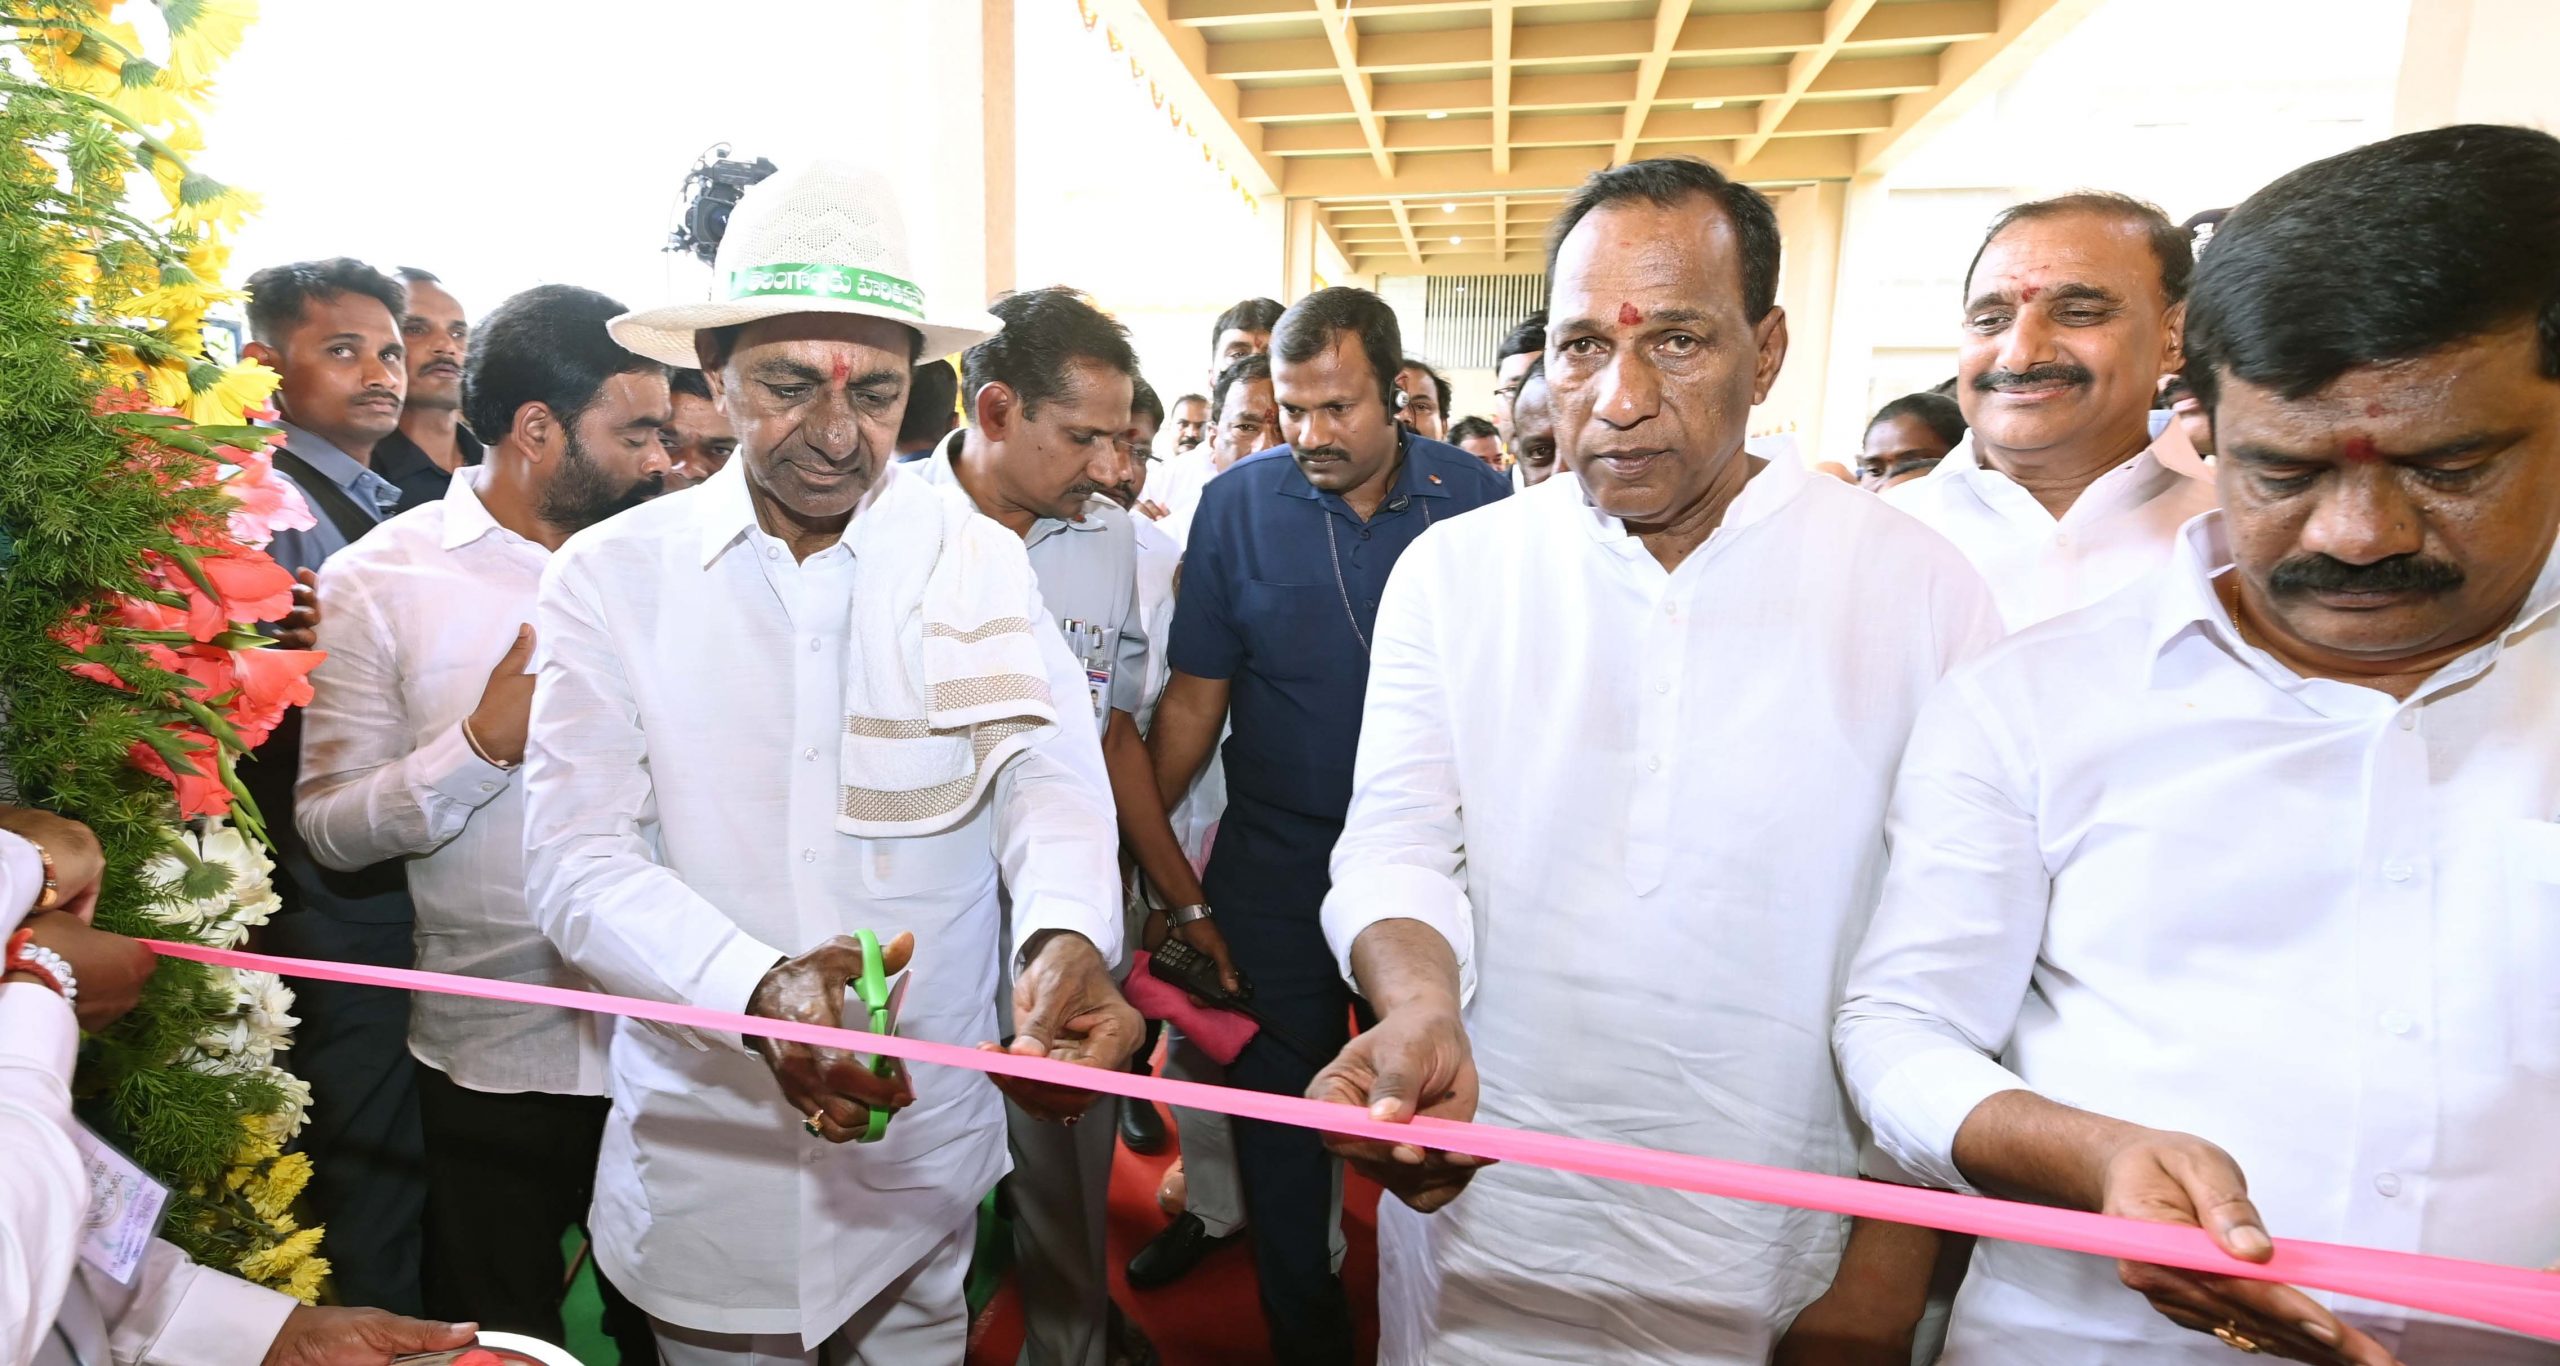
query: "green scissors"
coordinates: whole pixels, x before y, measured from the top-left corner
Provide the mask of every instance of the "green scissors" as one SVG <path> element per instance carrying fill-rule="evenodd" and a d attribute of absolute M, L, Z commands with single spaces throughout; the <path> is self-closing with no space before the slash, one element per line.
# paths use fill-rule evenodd
<path fill-rule="evenodd" d="M 910 975 L 902 973 L 893 988 L 886 978 L 882 949 L 875 933 L 867 929 L 856 932 L 864 960 L 860 975 L 848 983 L 867 1016 L 868 1031 L 880 1035 L 894 1035 Z M 859 1143 L 873 1143 L 884 1137 L 894 1112 L 880 1107 L 867 1107 L 868 1115 L 863 1132 L 853 1140 Z M 874 1076 L 885 1080 L 895 1078 L 898 1060 L 885 1054 L 876 1056 L 869 1065 Z M 847 1020 L 848 1027 L 858 1024 L 858 1020 Z M 846 1013 L 852 1015 L 851 1002 Z"/>

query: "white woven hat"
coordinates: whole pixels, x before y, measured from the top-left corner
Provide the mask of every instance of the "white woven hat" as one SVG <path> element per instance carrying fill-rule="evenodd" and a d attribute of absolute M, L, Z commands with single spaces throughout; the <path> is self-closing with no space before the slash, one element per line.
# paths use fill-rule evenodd
<path fill-rule="evenodd" d="M 609 332 L 625 349 L 675 367 L 695 367 L 695 332 L 796 313 L 837 313 L 876 317 L 905 325 L 923 336 L 919 357 L 937 357 L 964 349 L 1002 330 L 1000 320 L 980 310 L 932 312 L 910 264 L 904 219 L 886 177 L 872 169 L 822 159 L 780 171 L 743 192 L 716 252 L 710 301 L 629 313 L 611 320 Z"/>

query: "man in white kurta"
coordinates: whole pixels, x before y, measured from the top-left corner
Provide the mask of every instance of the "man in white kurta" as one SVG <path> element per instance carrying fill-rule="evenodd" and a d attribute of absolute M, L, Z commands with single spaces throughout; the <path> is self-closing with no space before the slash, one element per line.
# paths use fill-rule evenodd
<path fill-rule="evenodd" d="M 1688 163 L 1639 163 L 1593 182 L 1617 194 L 1572 223 L 1559 262 L 1549 372 L 1580 398 L 1557 423 L 1575 471 L 1422 536 L 1400 564 L 1380 606 L 1354 793 L 1323 914 L 1328 938 L 1383 1020 L 1335 1064 L 1335 1079 L 1363 1065 L 1363 1040 L 1396 1038 L 1401 1006 L 1375 954 L 1380 935 L 1410 933 L 1452 958 L 1481 1099 L 1473 1117 L 1500 1124 L 1843 1175 L 1855 1172 L 1859 1144 L 1822 1035 L 1884 869 L 1883 806 L 1911 719 L 1940 674 L 1999 633 L 1979 578 L 1945 541 L 1850 486 L 1742 452 L 1742 407 L 1682 401 L 1703 379 L 1683 364 L 1698 331 L 1740 337 L 1743 398 L 1762 391 L 1783 352 L 1783 316 L 1763 301 L 1755 318 L 1736 297 L 1727 215 L 1769 212 L 1765 202 Z M 1504 1164 L 1486 1170 L 1436 1214 L 1380 1205 L 1382 1362 L 1762 1362 L 1793 1313 L 1829 1285 L 1846 1221 Z M 1601 501 L 1643 507 L 1655 463 L 1696 460 L 1728 499 L 1713 530 L 1689 548 L 1600 510 Z M 1679 321 L 1686 296 L 1627 267 L 1706 240 L 1713 324 Z M 1605 464 L 1604 451 L 1691 441 L 1697 446 Z M 1898 565 L 1894 594 L 1862 588 L 1877 563 Z M 1754 324 L 1763 344 L 1758 383 L 1749 368 Z"/>
<path fill-rule="evenodd" d="M 2199 270 L 2187 377 L 2213 413 L 2221 507 L 2184 527 L 2166 570 L 2099 604 L 2020 633 L 1947 680 L 1917 723 L 1891 808 L 1891 874 L 1836 1028 L 1843 1077 L 1887 1155 L 1936 1183 L 2207 1228 L 2231 1255 L 2265 1261 L 2273 1235 L 2544 1269 L 2560 1255 L 2560 765 L 2560 349 L 2534 320 L 2560 292 L 2548 206 L 2560 200 L 2560 140 L 2519 128 L 2454 127 L 2389 139 L 2292 172 L 2237 209 Z M 2208 1366 L 2258 1351 L 2318 1362 L 2550 1366 L 2560 1346 L 2369 1302 L 1984 1240 L 1957 1299 L 1943 1361 L 1964 1366 Z"/>
<path fill-rule="evenodd" d="M 854 639 L 860 544 L 895 546 L 901 533 L 861 529 L 859 517 L 938 508 L 949 497 L 890 461 L 911 358 L 983 339 L 993 319 L 930 322 L 904 263 L 904 231 L 878 177 L 822 162 L 784 171 L 747 192 L 719 251 L 728 298 L 615 319 L 617 341 L 662 361 L 698 353 L 741 443 L 736 459 L 705 483 L 588 529 L 552 559 L 539 598 L 540 671 L 526 764 L 529 901 L 568 961 L 606 990 L 727 1010 L 810 1019 L 828 1003 L 791 982 L 839 984 L 859 965 L 832 942 L 861 929 L 915 937 L 899 1032 L 959 1044 L 999 1039 L 1061 1056 L 1076 1020 L 1107 1012 L 1116 1044 L 1092 1062 L 1119 1066 L 1138 1027 L 1107 976 L 1122 939 L 1113 818 L 1094 729 L 1075 718 L 1087 681 L 1042 606 L 1017 541 L 990 523 L 948 523 L 993 580 L 1020 579 L 1019 615 L 983 629 L 1028 631 L 1060 723 L 987 775 L 963 812 L 933 833 L 874 838 L 840 829 L 870 775 L 839 771 L 850 713 L 854 651 L 921 650 L 915 639 Z M 961 1289 L 978 1201 L 1006 1169 L 1005 1120 L 997 1091 L 978 1075 L 925 1067 L 880 1142 L 851 1144 L 864 1104 L 888 1104 L 864 1070 L 796 1072 L 785 1048 L 760 1056 L 741 1039 L 619 1022 L 611 1044 L 612 1113 L 603 1139 L 591 1225 L 600 1265 L 654 1320 L 669 1363 L 955 1360 L 966 1335 Z M 1010 957 L 1023 983 L 1010 1023 L 994 1011 L 999 967 Z"/>
<path fill-rule="evenodd" d="M 1996 219 L 1968 274 L 1959 344 L 1957 397 L 1970 429 L 1934 470 L 1885 492 L 1884 500 L 1952 540 L 1983 575 L 2012 630 L 2100 600 L 2164 562 L 2177 526 L 2213 505 L 2213 487 L 2193 462 L 2159 455 L 2148 420 L 2158 379 L 2177 364 L 2183 301 L 2192 267 L 2187 238 L 2155 207 L 2121 196 L 2084 193 L 2012 207 Z"/>

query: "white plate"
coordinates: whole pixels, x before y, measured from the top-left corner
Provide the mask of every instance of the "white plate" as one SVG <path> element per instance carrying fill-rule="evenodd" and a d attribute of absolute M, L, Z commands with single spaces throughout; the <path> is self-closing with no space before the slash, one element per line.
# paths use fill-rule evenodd
<path fill-rule="evenodd" d="M 585 1366 L 575 1356 L 563 1348 L 525 1336 L 507 1333 L 485 1331 L 478 1334 L 478 1345 L 489 1348 L 518 1354 L 549 1366 Z"/>

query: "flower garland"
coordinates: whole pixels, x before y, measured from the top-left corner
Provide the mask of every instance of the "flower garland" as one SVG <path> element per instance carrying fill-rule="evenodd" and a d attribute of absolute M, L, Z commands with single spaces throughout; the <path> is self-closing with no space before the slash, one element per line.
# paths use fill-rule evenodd
<path fill-rule="evenodd" d="M 234 945 L 276 908 L 262 826 L 234 765 L 308 696 L 313 653 L 275 650 L 252 627 L 289 613 L 293 580 L 262 551 L 273 529 L 314 525 L 300 499 L 270 476 L 270 432 L 250 425 L 279 380 L 262 366 L 205 359 L 206 310 L 240 296 L 220 285 L 232 232 L 257 201 L 189 166 L 212 76 L 255 16 L 250 0 L 156 0 L 151 43 L 117 15 L 121 0 L 0 0 L 0 424 L 0 770 L 27 800 L 88 823 L 107 855 L 96 922 L 115 933 Z M 127 1018 L 85 1042 L 73 1091 L 85 1118 L 173 1187 L 165 1234 L 197 1260 L 311 1300 L 329 1268 L 289 1210 L 311 1174 L 307 1158 L 281 1152 L 301 1126 L 309 1092 L 272 1062 L 292 1029 L 291 995 L 276 978 L 164 960 Z M 137 208 L 126 182 L 143 171 L 166 205 Z"/>

